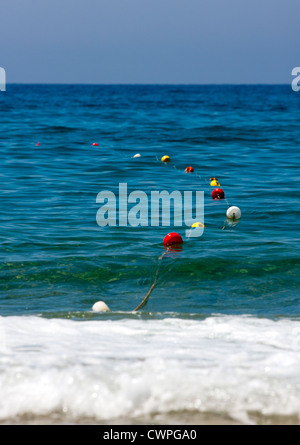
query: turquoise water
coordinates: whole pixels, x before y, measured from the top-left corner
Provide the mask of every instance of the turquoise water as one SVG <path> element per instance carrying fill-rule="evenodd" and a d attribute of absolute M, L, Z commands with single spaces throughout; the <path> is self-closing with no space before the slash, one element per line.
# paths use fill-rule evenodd
<path fill-rule="evenodd" d="M 0 94 L 1 129 L 0 140 L 1 209 L 0 306 L 2 341 L 2 383 L 8 393 L 6 406 L 0 409 L 3 422 L 14 416 L 67 413 L 77 419 L 89 417 L 106 422 L 123 417 L 134 419 L 160 412 L 167 416 L 170 411 L 222 412 L 234 417 L 237 411 L 246 416 L 253 410 L 261 414 L 299 415 L 300 294 L 299 289 L 299 183 L 300 97 L 289 85 L 275 86 L 124 86 L 7 85 L 7 92 Z M 99 226 L 95 220 L 100 205 L 95 201 L 99 192 L 109 190 L 117 195 L 120 182 L 128 184 L 128 193 L 139 189 L 150 196 L 151 191 L 203 191 L 205 227 L 202 237 L 188 238 L 185 227 L 141 227 Z M 85 329 L 94 329 L 101 337 L 97 368 L 106 383 L 99 389 L 99 379 L 94 377 L 94 345 Z M 181 250 L 164 253 L 163 238 L 174 230 L 184 238 Z M 154 360 L 162 338 L 170 338 L 175 355 Z M 148 380 L 150 395 L 139 386 L 132 390 L 133 401 L 125 389 L 127 380 L 132 383 L 138 374 L 140 381 Z M 210 177 L 217 177 L 227 200 L 212 200 Z M 230 225 L 225 217 L 228 205 L 238 206 L 242 213 L 241 221 Z M 145 307 L 136 315 L 131 312 L 146 295 L 154 280 L 159 265 L 158 280 Z M 80 364 L 82 373 L 78 378 L 92 381 L 93 392 L 86 394 L 73 376 Z M 150 380 L 148 367 L 135 368 L 142 358 L 152 364 L 152 375 L 159 371 L 163 380 Z M 92 305 L 99 300 L 104 300 L 112 312 L 101 314 L 92 312 Z M 214 381 L 205 373 L 207 362 L 199 362 L 199 349 L 216 372 Z M 50 403 L 45 407 L 40 396 L 46 392 L 42 379 L 47 373 Z M 74 347 L 74 321 L 85 341 L 81 344 L 76 334 L 77 351 L 69 352 Z M 252 382 L 254 368 L 259 390 L 255 396 L 245 382 Z M 193 390 L 179 384 L 183 375 L 193 381 Z M 293 363 L 293 368 L 284 368 L 281 377 L 276 374 L 280 363 Z M 31 383 L 37 389 L 37 402 L 31 407 Z M 172 394 L 169 404 L 159 399 L 158 394 Z M 117 390 L 108 377 L 108 373 L 120 380 Z M 163 155 L 170 155 L 171 163 L 163 164 L 160 160 Z M 21 368 L 24 378 L 16 386 L 16 376 Z M 179 375 L 168 375 L 170 362 Z M 126 356 L 128 350 L 136 350 L 138 342 L 139 354 Z M 194 173 L 184 173 L 186 166 L 194 166 Z M 186 332 L 199 340 L 194 346 Z M 46 373 L 44 364 L 49 358 L 53 358 Z M 225 362 L 222 350 L 233 360 Z M 60 362 L 65 353 L 71 362 Z M 85 409 L 79 402 L 83 398 L 88 402 Z M 110 411 L 103 415 L 103 406 L 110 406 Z M 28 391 L 28 397 L 19 398 L 22 391 Z M 70 373 L 75 381 L 63 380 Z M 120 334 L 125 342 L 119 350 Z M 187 350 L 186 363 L 180 354 Z M 236 380 L 225 379 L 234 372 Z M 236 363 L 236 356 L 248 353 Z M 274 356 L 279 347 L 283 355 Z M 55 404 L 50 402 L 56 390 Z M 102 404 L 103 392 L 108 395 Z M 32 373 L 33 361 L 37 369 Z"/>
<path fill-rule="evenodd" d="M 217 313 L 296 317 L 300 316 L 299 283 L 299 97 L 287 86 L 9 86 L 7 93 L 1 95 L 1 202 L 1 291 L 0 310 L 3 315 L 40 313 L 62 316 L 71 311 L 86 311 L 101 296 L 112 309 L 125 311 L 134 309 L 147 292 L 153 281 L 164 236 L 172 230 L 180 233 L 185 241 L 181 252 L 162 261 L 158 283 L 145 309 L 153 311 L 206 314 Z M 96 198 L 99 191 L 110 190 L 117 194 L 119 183 L 128 183 L 128 191 L 141 190 L 149 194 L 153 190 L 203 191 L 205 198 L 205 230 L 202 237 L 186 240 L 185 227 L 99 227 L 96 222 L 97 205 Z M 238 225 L 223 229 L 228 203 L 212 201 L 210 179 L 213 175 L 218 178 L 229 204 L 239 206 L 243 217 Z M 164 154 L 171 156 L 171 163 L 166 166 L 159 161 Z M 195 174 L 187 174 L 183 171 L 189 164 L 195 168 Z M 138 152 L 141 158 L 131 158 Z"/>

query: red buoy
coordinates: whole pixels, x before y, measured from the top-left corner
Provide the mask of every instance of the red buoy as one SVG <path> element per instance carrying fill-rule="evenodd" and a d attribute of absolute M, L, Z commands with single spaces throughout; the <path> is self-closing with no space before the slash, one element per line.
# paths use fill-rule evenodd
<path fill-rule="evenodd" d="M 225 197 L 224 191 L 222 189 L 218 188 L 217 188 L 213 190 L 212 194 L 212 198 L 215 199 L 224 199 Z"/>
<path fill-rule="evenodd" d="M 194 168 L 190 166 L 186 168 L 185 171 L 186 172 L 194 172 Z"/>
<path fill-rule="evenodd" d="M 172 233 L 167 234 L 164 239 L 163 242 L 164 246 L 169 246 L 178 244 L 182 244 L 183 242 L 182 238 L 179 234 L 175 232 L 170 232 Z"/>
<path fill-rule="evenodd" d="M 98 146 L 100 144 L 97 143 L 93 143 L 92 146 Z"/>

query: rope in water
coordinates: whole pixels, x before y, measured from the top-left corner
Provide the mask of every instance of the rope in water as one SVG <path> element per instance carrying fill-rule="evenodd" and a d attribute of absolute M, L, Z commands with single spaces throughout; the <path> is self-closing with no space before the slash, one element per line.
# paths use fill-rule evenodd
<path fill-rule="evenodd" d="M 150 289 L 147 294 L 141 302 L 133 311 L 134 312 L 143 307 L 144 307 L 147 302 L 148 299 L 156 284 L 158 279 L 158 275 L 162 259 L 167 252 L 164 252 L 159 258 L 159 263 L 155 274 L 155 278 L 153 283 Z"/>

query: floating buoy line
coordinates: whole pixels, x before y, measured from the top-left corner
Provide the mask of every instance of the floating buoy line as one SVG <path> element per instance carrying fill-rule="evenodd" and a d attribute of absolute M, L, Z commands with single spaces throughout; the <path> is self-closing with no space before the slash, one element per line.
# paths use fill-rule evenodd
<path fill-rule="evenodd" d="M 164 237 L 163 243 L 165 251 L 158 257 L 158 265 L 155 274 L 154 280 L 147 294 L 139 304 L 132 312 L 136 312 L 140 309 L 145 306 L 157 282 L 160 268 L 162 260 L 167 253 L 171 251 L 176 251 L 180 250 L 183 243 L 182 237 L 177 232 L 170 232 Z M 216 177 L 213 177 L 209 179 L 211 187 L 215 187 L 213 190 L 211 195 L 213 200 L 223 200 L 226 202 L 227 206 L 225 223 L 223 225 L 222 230 L 224 230 L 228 221 L 232 224 L 239 221 L 241 217 L 241 211 L 239 207 L 235 206 L 230 206 L 220 183 Z M 91 309 L 95 312 L 110 312 L 110 309 L 104 301 L 96 301 Z M 170 156 L 164 155 L 160 160 L 164 164 L 168 165 L 171 164 L 175 170 L 179 170 L 176 165 L 172 165 Z M 192 166 L 187 166 L 184 171 L 184 172 L 195 175 L 202 180 L 204 179 L 196 172 Z M 196 222 L 191 226 L 191 230 L 198 228 L 205 228 L 204 224 L 200 222 Z M 131 157 L 133 158 L 137 158 L 141 157 L 140 152 Z M 98 142 L 94 142 L 90 145 L 94 147 L 99 146 Z M 40 147 L 40 142 L 37 142 L 36 147 Z M 156 158 L 159 162 L 160 159 Z"/>
<path fill-rule="evenodd" d="M 176 232 L 170 232 L 164 237 L 163 243 L 165 251 L 158 259 L 158 265 L 155 274 L 154 281 L 146 295 L 140 303 L 133 311 L 134 313 L 145 306 L 157 282 L 160 268 L 162 260 L 168 251 L 180 249 L 183 242 L 181 235 Z M 213 200 L 223 200 L 226 202 L 227 206 L 225 223 L 223 225 L 222 230 L 224 230 L 226 226 L 226 221 L 231 223 L 239 221 L 241 217 L 241 211 L 239 207 L 230 205 L 225 195 L 225 193 L 219 181 L 216 177 L 212 177 L 209 179 L 211 187 L 215 187 L 213 190 L 211 195 Z M 98 301 L 93 306 L 93 311 L 98 312 L 107 312 L 110 310 L 104 301 Z M 202 179 L 200 175 L 196 172 L 192 166 L 187 166 L 184 171 L 187 173 L 191 173 Z M 160 161 L 164 164 L 171 164 L 171 158 L 167 155 L 163 155 Z M 196 222 L 191 226 L 191 230 L 198 228 L 205 228 L 204 224 L 200 222 Z M 138 158 L 142 155 L 138 153 L 131 158 Z M 178 169 L 174 164 L 173 166 L 177 171 Z"/>

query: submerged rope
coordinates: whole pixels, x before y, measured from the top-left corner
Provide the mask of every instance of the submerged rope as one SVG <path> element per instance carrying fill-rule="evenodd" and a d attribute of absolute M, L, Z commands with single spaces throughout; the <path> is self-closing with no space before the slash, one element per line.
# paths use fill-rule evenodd
<path fill-rule="evenodd" d="M 147 294 L 141 302 L 133 311 L 134 312 L 146 305 L 148 299 L 156 284 L 158 279 L 158 275 L 162 259 L 167 252 L 164 252 L 159 258 L 159 263 L 155 274 L 155 278 L 153 283 Z"/>

